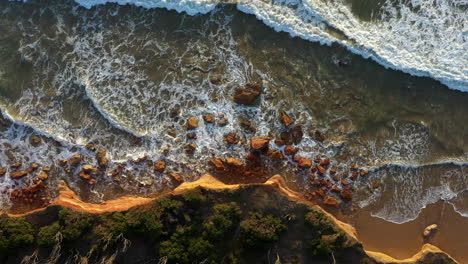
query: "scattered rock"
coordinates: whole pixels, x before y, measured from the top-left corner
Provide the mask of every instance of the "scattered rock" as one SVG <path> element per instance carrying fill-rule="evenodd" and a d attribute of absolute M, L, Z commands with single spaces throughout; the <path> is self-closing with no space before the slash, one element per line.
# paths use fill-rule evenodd
<path fill-rule="evenodd" d="M 179 183 L 183 183 L 184 181 L 182 177 L 177 173 L 173 172 L 169 173 L 169 176 L 174 180 Z"/>
<path fill-rule="evenodd" d="M 190 117 L 187 121 L 187 130 L 192 130 L 198 128 L 199 124 L 199 122 L 198 117 Z"/>
<path fill-rule="evenodd" d="M 163 160 L 158 160 L 154 165 L 154 171 L 159 172 L 163 172 L 165 170 L 166 166 L 166 162 Z"/>
<path fill-rule="evenodd" d="M 81 163 L 82 157 L 80 154 L 76 154 L 74 155 L 70 158 L 69 159 L 68 161 L 69 165 L 75 167 Z"/>
<path fill-rule="evenodd" d="M 360 172 L 361 177 L 362 176 L 366 176 L 369 172 L 368 170 L 363 170 L 361 171 Z"/>
<path fill-rule="evenodd" d="M 268 148 L 269 142 L 272 138 L 271 137 L 267 137 L 263 136 L 264 137 L 252 137 L 251 140 L 251 148 L 255 150 L 263 150 L 267 148 Z"/>
<path fill-rule="evenodd" d="M 101 168 L 104 168 L 108 166 L 109 160 L 106 156 L 107 156 L 107 151 L 101 148 L 97 150 L 96 156 L 95 156 L 98 163 Z"/>
<path fill-rule="evenodd" d="M 244 166 L 243 162 L 237 159 L 231 157 L 227 157 L 229 158 L 226 158 L 226 164 L 231 167 L 240 168 L 242 168 Z"/>
<path fill-rule="evenodd" d="M 210 82 L 215 85 L 220 85 L 222 83 L 222 79 L 218 77 L 214 77 L 210 79 Z"/>
<path fill-rule="evenodd" d="M 323 203 L 326 205 L 332 206 L 338 208 L 340 204 L 340 203 L 336 198 L 329 196 L 328 196 L 324 199 Z"/>
<path fill-rule="evenodd" d="M 95 150 L 96 152 L 97 148 L 94 144 L 90 143 L 89 143 L 85 145 L 85 148 L 94 152 Z"/>
<path fill-rule="evenodd" d="M 44 181 L 48 179 L 48 174 L 46 172 L 42 171 L 36 176 L 42 181 Z"/>
<path fill-rule="evenodd" d="M 46 172 L 50 172 L 51 169 L 49 169 L 51 168 L 46 166 L 41 169 Z"/>
<path fill-rule="evenodd" d="M 30 167 L 32 170 L 36 170 L 41 166 L 37 163 L 32 163 Z"/>
<path fill-rule="evenodd" d="M 188 154 L 193 154 L 195 152 L 197 145 L 194 143 L 193 142 L 189 143 L 186 147 L 186 149 L 185 149 Z"/>
<path fill-rule="evenodd" d="M 197 134 L 194 132 L 190 132 L 192 133 L 188 133 L 187 136 L 188 139 L 197 139 Z"/>
<path fill-rule="evenodd" d="M 337 174 L 335 173 L 337 172 L 336 169 L 332 168 L 332 170 L 331 168 L 329 172 L 330 174 L 331 175 Z"/>
<path fill-rule="evenodd" d="M 226 119 L 224 118 L 222 119 L 217 123 L 221 126 L 225 126 L 230 122 Z"/>
<path fill-rule="evenodd" d="M 61 167 L 65 166 L 68 162 L 68 160 L 66 159 L 60 159 L 59 162 L 60 166 L 63 166 Z"/>
<path fill-rule="evenodd" d="M 206 123 L 215 123 L 215 116 L 212 114 L 205 114 L 204 113 L 203 118 Z"/>
<path fill-rule="evenodd" d="M 318 156 L 317 155 L 314 159 L 315 164 L 316 163 L 320 163 L 321 162 L 321 158 Z"/>
<path fill-rule="evenodd" d="M 89 164 L 86 164 L 82 166 L 82 170 L 86 172 L 90 172 L 94 170 L 95 170 L 97 169 L 93 166 Z"/>
<path fill-rule="evenodd" d="M 351 170 L 358 170 L 359 168 L 356 164 L 352 164 L 350 167 Z"/>
<path fill-rule="evenodd" d="M 320 162 L 320 166 L 325 167 L 325 168 L 329 166 L 330 164 L 330 160 L 328 159 L 326 159 Z"/>
<path fill-rule="evenodd" d="M 212 157 L 214 158 L 210 158 L 210 160 L 209 160 L 211 164 L 217 172 L 223 172 L 227 169 L 225 167 L 224 162 L 221 158 L 217 157 Z"/>
<path fill-rule="evenodd" d="M 11 168 L 15 168 L 16 169 L 21 167 L 22 165 L 22 163 L 21 162 L 17 162 L 10 165 Z"/>
<path fill-rule="evenodd" d="M 270 158 L 274 161 L 276 161 L 283 160 L 284 158 L 284 157 L 281 151 L 279 150 L 274 150 L 276 151 L 271 151 L 271 153 L 269 153 Z"/>
<path fill-rule="evenodd" d="M 340 195 L 341 199 L 345 200 L 346 201 L 351 201 L 352 199 L 353 194 L 352 193 L 349 189 L 345 188 L 346 189 L 341 190 Z"/>
<path fill-rule="evenodd" d="M 287 156 L 291 156 L 296 154 L 299 150 L 300 149 L 292 146 L 293 145 L 289 145 L 285 147 L 284 151 Z"/>
<path fill-rule="evenodd" d="M 240 88 L 236 89 L 234 96 L 234 101 L 238 104 L 248 105 L 252 105 L 260 95 L 263 90 L 262 84 L 260 83 L 256 83 L 252 84 L 246 84 L 245 88 Z"/>
<path fill-rule="evenodd" d="M 293 127 L 290 130 L 292 142 L 297 145 L 298 144 L 302 141 L 303 136 L 303 132 L 302 127 L 301 125 L 297 125 Z"/>
<path fill-rule="evenodd" d="M 25 170 L 20 170 L 22 171 L 10 171 L 10 177 L 14 179 L 18 179 L 23 177 L 27 175 L 29 173 Z"/>
<path fill-rule="evenodd" d="M 171 130 L 167 131 L 167 134 L 172 137 L 174 138 L 178 135 L 177 134 L 175 130 Z"/>
<path fill-rule="evenodd" d="M 312 164 L 311 160 L 308 159 L 304 157 L 302 157 L 299 159 L 298 166 L 301 168 L 309 168 L 313 165 Z"/>
<path fill-rule="evenodd" d="M 88 180 L 87 181 L 91 180 L 91 175 L 88 173 L 84 171 L 80 171 L 79 176 L 81 178 L 84 180 Z"/>
<path fill-rule="evenodd" d="M 276 145 L 280 147 L 285 145 L 285 144 L 284 140 L 280 139 L 275 139 L 274 142 Z"/>
<path fill-rule="evenodd" d="M 423 233 L 424 237 L 428 237 L 436 231 L 438 230 L 438 226 L 437 224 L 434 224 L 430 225 L 425 228 Z"/>
<path fill-rule="evenodd" d="M 349 178 L 352 180 L 356 180 L 358 176 L 359 175 L 357 171 L 353 171 L 355 172 L 352 172 L 351 176 Z"/>
<path fill-rule="evenodd" d="M 30 138 L 30 144 L 34 146 L 39 146 L 37 145 L 41 144 L 42 140 L 40 136 L 36 135 L 32 136 Z"/>
<path fill-rule="evenodd" d="M 320 165 L 315 166 L 317 167 L 317 170 L 320 175 L 322 175 L 326 173 L 326 169 Z"/>
<path fill-rule="evenodd" d="M 0 176 L 4 176 L 6 174 L 7 170 L 6 168 L 0 168 Z"/>
<path fill-rule="evenodd" d="M 335 188 L 334 186 L 331 190 L 331 192 L 340 193 L 341 191 L 341 189 L 335 186 Z"/>
<path fill-rule="evenodd" d="M 281 111 L 281 118 L 282 122 L 285 127 L 288 127 L 296 121 L 290 117 L 287 113 L 283 111 L 282 113 Z"/>
<path fill-rule="evenodd" d="M 286 145 L 290 145 L 293 144 L 292 138 L 290 133 L 288 131 L 284 131 L 280 133 L 280 137 Z"/>
<path fill-rule="evenodd" d="M 237 144 L 239 142 L 239 138 L 237 134 L 235 133 L 229 133 L 225 138 L 227 142 L 227 143 L 232 144 Z"/>
<path fill-rule="evenodd" d="M 341 180 L 341 184 L 345 186 L 349 185 L 350 184 L 349 181 L 345 180 L 347 179 L 342 179 L 344 180 Z"/>
<path fill-rule="evenodd" d="M 320 142 L 323 142 L 325 140 L 325 136 L 318 130 L 316 130 L 314 134 L 315 135 L 315 139 Z"/>

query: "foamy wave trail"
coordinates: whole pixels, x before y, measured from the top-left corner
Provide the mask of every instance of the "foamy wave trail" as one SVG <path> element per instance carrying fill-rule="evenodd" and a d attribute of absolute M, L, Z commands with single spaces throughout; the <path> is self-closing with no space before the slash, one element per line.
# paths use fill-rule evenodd
<path fill-rule="evenodd" d="M 387 0 L 378 10 L 372 21 L 364 21 L 356 17 L 346 0 L 256 0 L 243 1 L 234 0 L 222 2 L 237 3 L 237 7 L 240 11 L 254 15 L 263 22 L 277 31 L 283 31 L 297 37 L 327 45 L 338 43 L 348 48 L 351 52 L 359 54 L 366 58 L 370 58 L 388 68 L 399 70 L 415 76 L 424 76 L 431 77 L 453 89 L 468 91 L 468 27 L 466 12 L 468 5 L 468 0 L 440 0 L 436 1 L 424 0 Z M 148 8 L 164 8 L 184 12 L 190 15 L 207 13 L 214 9 L 219 1 L 210 0 L 74 0 L 86 8 L 105 3 L 132 4 Z"/>

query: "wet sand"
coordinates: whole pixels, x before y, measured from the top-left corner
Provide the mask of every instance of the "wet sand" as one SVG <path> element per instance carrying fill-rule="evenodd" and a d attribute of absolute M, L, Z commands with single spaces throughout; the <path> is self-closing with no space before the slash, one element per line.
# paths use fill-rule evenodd
<path fill-rule="evenodd" d="M 437 202 L 426 207 L 415 220 L 401 224 L 391 223 L 379 218 L 373 217 L 365 210 L 357 210 L 354 215 L 350 216 L 337 215 L 338 219 L 346 222 L 352 225 L 356 228 L 358 238 L 366 250 L 382 252 L 398 259 L 403 259 L 411 257 L 418 252 L 425 243 L 429 243 L 438 247 L 442 250 L 450 255 L 460 263 L 468 263 L 468 219 L 455 212 L 452 205 L 442 202 Z M 427 239 L 423 237 L 423 232 L 425 228 L 432 224 L 437 224 L 439 229 Z"/>

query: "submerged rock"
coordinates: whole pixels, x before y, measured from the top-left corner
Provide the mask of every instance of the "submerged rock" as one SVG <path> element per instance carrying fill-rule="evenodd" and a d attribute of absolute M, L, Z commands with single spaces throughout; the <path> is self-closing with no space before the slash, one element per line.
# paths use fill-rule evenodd
<path fill-rule="evenodd" d="M 36 176 L 42 181 L 46 181 L 44 180 L 48 179 L 48 174 L 46 172 L 42 171 Z"/>
<path fill-rule="evenodd" d="M 284 151 L 287 156 L 291 156 L 296 154 L 299 150 L 300 149 L 292 146 L 293 145 L 289 145 L 285 147 Z"/>
<path fill-rule="evenodd" d="M 36 135 L 32 136 L 30 138 L 30 144 L 34 146 L 37 146 L 42 143 L 42 140 L 40 136 Z"/>
<path fill-rule="evenodd" d="M 212 114 L 205 114 L 204 113 L 203 118 L 206 123 L 215 123 L 215 116 Z"/>
<path fill-rule="evenodd" d="M 297 125 L 293 127 L 290 130 L 292 141 L 293 143 L 297 145 L 298 144 L 302 141 L 303 136 L 303 132 L 302 127 L 301 125 Z"/>
<path fill-rule="evenodd" d="M 0 168 L 0 176 L 4 176 L 6 174 L 7 170 L 6 168 Z"/>
<path fill-rule="evenodd" d="M 308 159 L 304 157 L 300 157 L 299 159 L 298 166 L 301 168 L 309 168 L 313 165 L 312 164 L 311 160 Z"/>
<path fill-rule="evenodd" d="M 154 165 L 154 171 L 159 172 L 163 172 L 165 170 L 166 166 L 166 162 L 163 160 L 158 160 Z"/>
<path fill-rule="evenodd" d="M 353 196 L 353 195 L 350 189 L 346 188 L 342 190 L 341 189 L 340 195 L 341 199 L 345 200 L 346 201 L 351 201 Z"/>
<path fill-rule="evenodd" d="M 239 141 L 239 136 L 235 133 L 229 133 L 225 138 L 227 142 L 227 143 L 232 144 L 237 144 Z"/>
<path fill-rule="evenodd" d="M 80 154 L 76 154 L 74 155 L 70 158 L 69 158 L 68 162 L 70 166 L 75 167 L 81 163 L 82 157 Z"/>
<path fill-rule="evenodd" d="M 107 151 L 101 148 L 99 149 L 98 149 L 95 157 L 98 162 L 99 166 L 102 168 L 104 168 L 108 166 L 109 160 L 107 157 Z"/>
<path fill-rule="evenodd" d="M 182 177 L 177 173 L 173 172 L 169 173 L 169 176 L 174 180 L 179 183 L 183 183 L 184 181 Z"/>

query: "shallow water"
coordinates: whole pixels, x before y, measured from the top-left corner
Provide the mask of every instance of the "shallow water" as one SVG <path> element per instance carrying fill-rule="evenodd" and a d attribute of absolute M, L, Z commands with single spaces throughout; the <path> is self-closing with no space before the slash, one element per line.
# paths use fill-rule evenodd
<path fill-rule="evenodd" d="M 153 173 L 150 165 L 131 161 L 146 155 L 150 160 L 167 159 L 170 170 L 179 171 L 187 181 L 206 173 L 208 158 L 214 155 L 241 157 L 247 153 L 242 145 L 228 147 L 224 142 L 224 135 L 234 131 L 245 136 L 278 134 L 283 130 L 278 118 L 280 111 L 285 110 L 303 124 L 305 135 L 300 145 L 300 155 L 312 158 L 316 155 L 329 156 L 339 171 L 346 170 L 352 162 L 371 170 L 370 175 L 355 182 L 356 194 L 354 204 L 388 221 L 399 223 L 414 219 L 422 208 L 441 199 L 451 202 L 460 213 L 468 215 L 467 197 L 468 125 L 466 121 L 468 94 L 450 89 L 434 79 L 415 77 L 402 72 L 386 69 L 372 60 L 350 52 L 349 48 L 335 43 L 327 46 L 276 32 L 253 16 L 243 13 L 249 6 L 245 2 L 238 5 L 208 6 L 207 14 L 194 16 L 167 10 L 109 4 L 86 9 L 71 1 L 52 4 L 48 1 L 0 3 L 0 107 L 4 116 L 14 124 L 0 128 L 0 168 L 18 160 L 24 163 L 37 162 L 52 166 L 51 183 L 63 178 L 86 200 L 95 202 L 125 194 L 151 195 L 164 189 L 163 181 L 167 176 Z M 89 142 L 107 149 L 113 163 L 108 172 L 120 162 L 127 163 L 128 173 L 120 183 L 104 177 L 91 187 L 83 183 L 75 171 L 66 174 L 56 161 L 78 152 L 93 157 L 84 147 Z M 224 113 L 230 122 L 224 127 L 200 123 L 195 155 L 185 153 L 186 140 L 185 121 L 191 115 Z M 262 80 L 266 85 L 259 106 L 249 107 L 236 105 L 231 99 L 234 89 L 246 83 Z M 307 173 L 298 173 L 288 165 L 280 171 L 303 192 L 311 188 L 306 182 Z M 14 181 L 7 175 L 0 180 L 3 191 L 26 185 L 33 175 Z M 376 19 L 368 13 L 379 7 L 356 6 L 355 1 L 349 1 L 353 6 L 352 10 L 364 21 Z M 43 134 L 46 142 L 37 147 L 29 145 L 29 135 Z M 237 119 L 250 120 L 258 130 L 254 133 L 243 130 Z M 317 128 L 326 134 L 326 143 L 317 142 L 311 135 Z M 458 87 L 467 82 L 462 67 L 458 73 Z M 10 206 L 8 192 L 2 192 L 3 208 Z M 220 77 L 225 81 L 220 86 L 210 83 L 211 77 Z M 463 62 L 466 54 L 462 53 L 447 69 Z M 339 31 L 329 28 L 325 31 L 344 39 Z M 463 47 L 450 50 L 454 56 L 463 51 Z M 169 130 L 176 130 L 177 137 L 168 136 Z M 164 151 L 167 145 L 172 147 L 167 155 Z M 252 0 L 251 5 L 266 3 Z"/>

